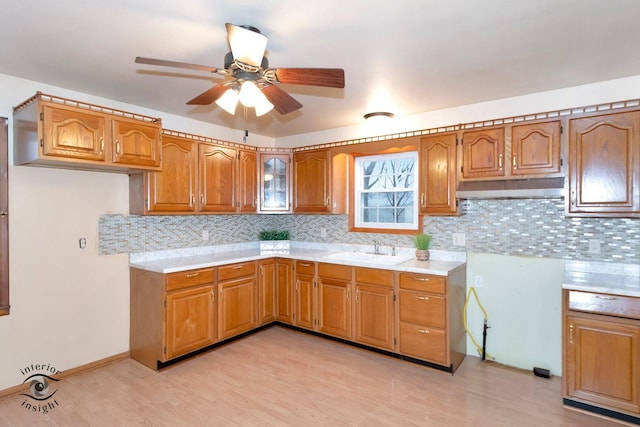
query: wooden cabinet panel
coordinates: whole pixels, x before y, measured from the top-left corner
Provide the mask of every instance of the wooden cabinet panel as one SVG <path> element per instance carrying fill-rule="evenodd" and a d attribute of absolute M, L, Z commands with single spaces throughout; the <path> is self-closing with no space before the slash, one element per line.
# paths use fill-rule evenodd
<path fill-rule="evenodd" d="M 560 136 L 561 124 L 558 119 L 557 121 L 545 122 L 519 125 L 511 127 L 511 155 L 512 161 L 511 168 L 511 174 L 515 176 L 543 174 L 545 175 L 554 174 L 559 174 L 561 170 L 560 160 L 561 156 L 561 151 Z"/>
<path fill-rule="evenodd" d="M 181 289 L 214 282 L 214 268 L 202 268 L 204 269 L 191 270 L 172 273 L 168 273 L 165 277 L 167 291 Z"/>
<path fill-rule="evenodd" d="M 218 267 L 218 281 L 225 281 L 237 278 L 249 276 L 253 276 L 256 271 L 256 261 L 247 261 L 249 262 L 231 264 Z"/>
<path fill-rule="evenodd" d="M 457 139 L 456 134 L 440 134 L 422 138 L 420 144 L 420 212 L 427 214 L 457 214 L 457 201 L 455 197 L 456 186 L 457 148 L 456 143 Z"/>
<path fill-rule="evenodd" d="M 330 190 L 331 174 L 331 170 L 330 149 L 323 150 L 309 151 L 294 153 L 293 158 L 293 213 L 331 213 L 331 194 Z"/>
<path fill-rule="evenodd" d="M 610 408 L 631 412 L 636 414 L 640 413 L 640 340 L 640 326 L 616 321 L 613 317 L 600 316 L 605 320 L 568 316 L 566 320 L 566 370 L 565 377 L 567 395 Z"/>
<path fill-rule="evenodd" d="M 345 281 L 350 281 L 351 279 L 353 267 L 348 265 L 331 264 L 323 263 L 318 263 L 318 276 L 324 278 L 330 278 L 337 279 Z"/>
<path fill-rule="evenodd" d="M 255 296 L 256 281 L 255 277 L 250 277 L 228 282 L 220 282 L 218 285 L 219 289 L 218 314 L 218 338 L 222 340 L 253 329 L 256 325 Z"/>
<path fill-rule="evenodd" d="M 261 325 L 269 323 L 275 320 L 276 299 L 276 263 L 274 259 L 260 261 L 259 269 L 258 288 L 258 325 Z"/>
<path fill-rule="evenodd" d="M 445 331 L 441 329 L 433 329 L 418 325 L 407 323 L 400 323 L 400 353 L 442 365 L 447 365 L 447 344 Z"/>
<path fill-rule="evenodd" d="M 238 212 L 247 213 L 255 213 L 257 208 L 257 190 L 258 186 L 257 181 L 257 156 L 255 151 L 239 150 L 239 181 L 238 185 L 239 201 Z"/>
<path fill-rule="evenodd" d="M 333 279 L 320 276 L 318 282 L 318 327 L 320 332 L 336 336 L 347 339 L 351 339 L 351 319 L 350 282 L 342 280 Z"/>
<path fill-rule="evenodd" d="M 205 144 L 199 144 L 199 179 L 200 199 L 199 210 L 206 212 L 236 212 L 236 183 L 237 171 L 236 152 L 234 149 L 221 146 Z"/>
<path fill-rule="evenodd" d="M 640 112 L 627 112 L 574 119 L 570 120 L 569 147 L 569 188 L 570 194 L 569 213 L 584 213 L 610 215 L 629 214 L 640 214 Z"/>
<path fill-rule="evenodd" d="M 399 285 L 401 289 L 405 289 L 435 293 L 444 294 L 446 293 L 446 279 L 443 277 L 423 274 L 415 273 L 400 273 L 399 278 Z"/>
<path fill-rule="evenodd" d="M 162 142 L 162 157 L 163 171 L 147 173 L 143 179 L 148 180 L 146 184 L 145 204 L 148 212 L 195 212 L 196 208 L 197 178 L 197 146 L 194 141 L 165 135 Z M 142 213 L 140 207 L 136 211 L 131 213 Z"/>
<path fill-rule="evenodd" d="M 107 118 L 104 114 L 67 106 L 58 106 L 44 105 L 42 109 L 43 125 L 43 142 L 42 149 L 44 155 L 96 161 L 105 161 L 105 151 L 107 142 L 106 127 Z"/>
<path fill-rule="evenodd" d="M 394 333 L 393 329 L 394 321 L 394 296 L 393 289 L 379 286 L 373 286 L 359 283 L 355 283 L 355 325 L 354 338 L 357 342 L 385 349 L 394 350 Z"/>
<path fill-rule="evenodd" d="M 169 293 L 166 298 L 166 358 L 171 359 L 209 345 L 215 341 L 215 329 L 214 325 L 215 313 L 215 287 L 211 285 L 182 290 Z"/>
<path fill-rule="evenodd" d="M 462 140 L 462 155 L 463 159 L 462 170 L 462 177 L 466 179 L 471 178 L 504 176 L 505 172 L 504 165 L 505 143 L 505 131 L 504 127 L 499 127 L 495 128 L 488 128 L 475 131 L 468 131 L 463 133 Z"/>
<path fill-rule="evenodd" d="M 314 329 L 314 313 L 315 309 L 314 284 L 314 277 L 304 275 L 296 274 L 294 315 L 293 324 L 300 327 L 310 329 Z"/>
<path fill-rule="evenodd" d="M 111 120 L 113 145 L 112 146 L 112 163 L 138 166 L 159 167 L 161 162 L 161 151 L 160 128 L 152 124 L 147 124 L 129 119 L 123 118 L 115 118 Z"/>
<path fill-rule="evenodd" d="M 299 261 L 295 261 L 295 269 L 297 274 L 313 276 L 315 275 L 315 263 L 310 261 L 303 261 L 297 260 Z"/>
<path fill-rule="evenodd" d="M 446 321 L 447 317 L 446 306 L 446 297 L 432 294 L 405 291 L 399 291 L 399 301 L 400 321 L 442 329 L 446 328 Z"/>
<path fill-rule="evenodd" d="M 280 153 L 260 153 L 260 172 L 259 176 L 260 186 L 260 202 L 258 210 L 260 212 L 271 213 L 275 212 L 282 213 L 287 213 L 291 212 L 291 186 L 290 173 L 291 155 Z"/>
<path fill-rule="evenodd" d="M 394 272 L 391 270 L 384 270 L 361 267 L 354 267 L 354 273 L 355 281 L 359 283 L 373 284 L 388 287 L 394 287 Z"/>
<path fill-rule="evenodd" d="M 276 287 L 276 320 L 286 323 L 291 324 L 293 320 L 293 302 L 292 261 L 285 259 L 276 259 L 276 278 L 277 282 Z"/>

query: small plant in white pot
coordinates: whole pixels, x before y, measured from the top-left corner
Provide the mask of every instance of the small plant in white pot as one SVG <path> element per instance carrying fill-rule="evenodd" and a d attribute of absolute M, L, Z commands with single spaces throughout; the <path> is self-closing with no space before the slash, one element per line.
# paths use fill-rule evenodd
<path fill-rule="evenodd" d="M 427 234 L 421 233 L 413 236 L 413 241 L 416 248 L 416 259 L 420 261 L 425 261 L 429 260 L 430 253 L 429 252 L 429 248 L 432 236 Z"/>
<path fill-rule="evenodd" d="M 277 231 L 263 231 L 259 233 L 260 245 L 261 254 L 285 254 L 289 253 L 290 247 L 290 235 L 289 231 Z"/>

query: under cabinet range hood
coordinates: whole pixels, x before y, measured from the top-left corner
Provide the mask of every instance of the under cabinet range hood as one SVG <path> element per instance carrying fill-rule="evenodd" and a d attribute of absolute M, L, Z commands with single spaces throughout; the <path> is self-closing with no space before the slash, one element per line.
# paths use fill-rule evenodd
<path fill-rule="evenodd" d="M 456 193 L 456 197 L 462 199 L 503 199 L 526 198 L 562 198 L 565 194 L 564 177 L 557 177 L 555 178 L 519 179 L 503 180 L 481 181 L 463 181 L 459 182 Z"/>

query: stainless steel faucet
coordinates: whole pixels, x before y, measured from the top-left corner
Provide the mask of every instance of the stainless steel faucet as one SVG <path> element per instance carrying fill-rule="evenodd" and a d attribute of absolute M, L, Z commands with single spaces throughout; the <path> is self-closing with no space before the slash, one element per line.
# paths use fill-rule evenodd
<path fill-rule="evenodd" d="M 380 247 L 381 241 L 377 240 L 374 240 L 374 253 L 376 254 L 380 254 Z"/>

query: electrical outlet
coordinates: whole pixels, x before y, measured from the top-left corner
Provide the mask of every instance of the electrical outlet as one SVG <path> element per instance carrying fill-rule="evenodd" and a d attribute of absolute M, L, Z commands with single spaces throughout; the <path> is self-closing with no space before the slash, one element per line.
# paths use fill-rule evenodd
<path fill-rule="evenodd" d="M 327 233 L 326 228 L 322 227 L 320 230 L 320 232 L 321 238 L 325 238 L 327 237 Z"/>
<path fill-rule="evenodd" d="M 482 275 L 476 275 L 474 278 L 474 286 L 477 288 L 481 288 L 484 286 L 484 282 L 483 277 Z"/>
<path fill-rule="evenodd" d="M 600 254 L 601 244 L 600 240 L 596 239 L 589 239 L 588 244 L 588 253 L 593 254 Z"/>
<path fill-rule="evenodd" d="M 204 241 L 208 241 L 209 239 L 209 231 L 207 230 L 203 230 L 202 235 L 202 240 Z"/>
<path fill-rule="evenodd" d="M 463 233 L 453 233 L 452 242 L 454 246 L 466 246 L 466 235 Z"/>

